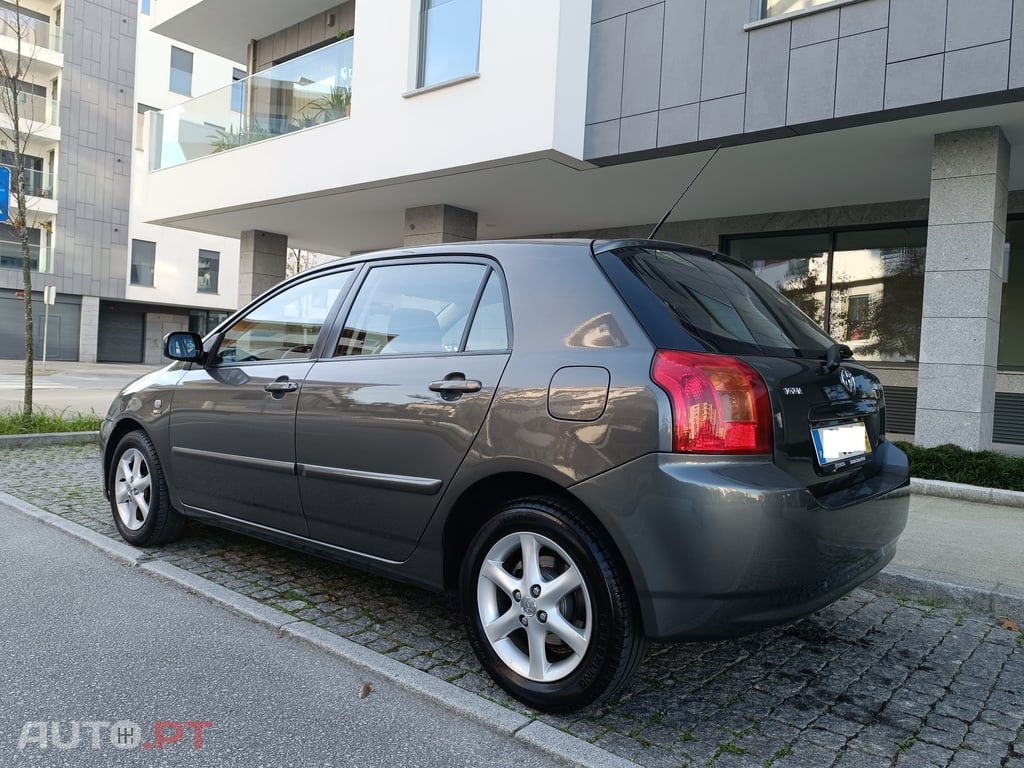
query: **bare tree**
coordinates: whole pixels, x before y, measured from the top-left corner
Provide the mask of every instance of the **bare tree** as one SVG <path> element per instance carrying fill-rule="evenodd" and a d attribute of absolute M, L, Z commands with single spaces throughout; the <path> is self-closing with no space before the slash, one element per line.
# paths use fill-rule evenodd
<path fill-rule="evenodd" d="M 34 61 L 31 51 L 34 47 L 34 21 L 22 15 L 20 0 L 13 0 L 14 11 L 0 9 L 0 34 L 15 41 L 15 52 L 0 49 L 0 115 L 5 116 L 11 125 L 0 119 L 0 141 L 13 158 L 10 190 L 15 199 L 15 209 L 9 212 L 9 225 L 19 240 L 23 263 L 23 282 L 25 329 L 25 352 L 23 418 L 28 419 L 33 412 L 33 367 L 34 363 L 32 293 L 32 276 L 30 231 L 32 227 L 29 220 L 31 213 L 27 205 L 25 184 L 26 150 L 36 129 L 45 119 L 45 115 L 37 115 L 38 102 L 29 93 L 26 99 L 26 82 Z"/>
<path fill-rule="evenodd" d="M 287 251 L 286 266 L 286 277 L 290 277 L 295 275 L 321 263 L 321 260 L 328 260 L 333 257 L 326 257 L 322 254 L 309 251 L 305 249 L 289 247 Z"/>

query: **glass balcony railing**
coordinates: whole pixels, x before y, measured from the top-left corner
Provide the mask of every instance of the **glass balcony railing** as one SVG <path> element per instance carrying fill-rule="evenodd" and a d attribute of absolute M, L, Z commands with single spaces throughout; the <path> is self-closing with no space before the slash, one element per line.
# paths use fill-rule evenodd
<path fill-rule="evenodd" d="M 0 239 L 0 268 L 13 269 L 23 269 L 23 256 L 20 242 L 11 241 Z M 53 273 L 53 264 L 52 251 L 47 245 L 29 244 L 30 267 L 32 271 L 43 273 Z"/>
<path fill-rule="evenodd" d="M 55 179 L 53 174 L 38 170 L 25 170 L 22 175 L 23 181 L 23 187 L 26 195 L 45 198 L 53 198 L 55 193 L 54 186 Z M 15 173 L 13 166 L 4 163 L 0 163 L 0 167 L 5 167 L 10 170 L 12 178 L 12 187 Z"/>
<path fill-rule="evenodd" d="M 0 8 L 0 36 L 17 39 L 20 35 L 24 43 L 58 52 L 62 52 L 62 28 L 24 15 L 18 15 L 13 9 L 5 8 Z"/>
<path fill-rule="evenodd" d="M 18 118 L 23 121 L 59 126 L 59 102 L 46 96 L 30 94 L 23 91 L 18 95 L 17 102 Z M 12 113 L 9 105 L 5 103 L 1 113 L 10 119 Z"/>
<path fill-rule="evenodd" d="M 152 115 L 150 170 L 161 169 L 309 127 L 348 117 L 351 103 L 352 59 L 354 39 L 350 37 L 169 109 Z"/>

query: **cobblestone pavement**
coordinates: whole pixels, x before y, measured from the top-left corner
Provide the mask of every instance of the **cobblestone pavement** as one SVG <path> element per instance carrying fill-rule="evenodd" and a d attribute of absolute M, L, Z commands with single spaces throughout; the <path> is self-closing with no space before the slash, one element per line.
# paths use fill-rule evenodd
<path fill-rule="evenodd" d="M 631 687 L 617 699 L 570 716 L 535 715 L 543 721 L 644 766 L 710 766 L 714 768 L 919 768 L 1024 768 L 1024 633 L 1004 629 L 997 620 L 857 590 L 833 605 L 795 624 L 727 642 L 654 646 Z M 191 522 L 182 540 L 150 551 L 151 555 L 516 710 L 536 715 L 505 696 L 479 669 L 459 624 L 443 597 Z M 28 502 L 108 536 L 118 538 L 101 491 L 100 464 L 96 446 L 51 446 L 0 452 L 0 488 Z"/>

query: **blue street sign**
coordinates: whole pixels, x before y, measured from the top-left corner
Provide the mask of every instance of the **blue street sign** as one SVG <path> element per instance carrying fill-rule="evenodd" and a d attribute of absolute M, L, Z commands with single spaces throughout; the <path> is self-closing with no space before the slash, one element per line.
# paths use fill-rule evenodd
<path fill-rule="evenodd" d="M 9 204 L 11 180 L 11 170 L 7 167 L 0 167 L 0 222 L 9 222 Z"/>

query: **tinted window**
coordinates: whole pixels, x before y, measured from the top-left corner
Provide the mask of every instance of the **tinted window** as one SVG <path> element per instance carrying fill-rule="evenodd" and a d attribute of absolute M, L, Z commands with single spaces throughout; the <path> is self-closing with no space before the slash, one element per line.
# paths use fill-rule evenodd
<path fill-rule="evenodd" d="M 253 361 L 308 358 L 327 316 L 350 279 L 352 273 L 346 271 L 327 274 L 295 284 L 264 302 L 236 321 L 225 332 L 217 352 L 215 363 L 249 362 Z"/>
<path fill-rule="evenodd" d="M 481 264 L 457 263 L 429 263 L 380 266 L 371 269 L 362 285 L 350 311 L 337 348 L 337 355 L 409 354 L 453 352 L 461 351 L 467 322 L 489 268 Z"/>
<path fill-rule="evenodd" d="M 663 249 L 625 248 L 614 253 L 628 271 L 659 299 L 661 314 L 668 313 L 676 324 L 701 341 L 712 351 L 736 354 L 752 354 L 774 356 L 820 357 L 833 342 L 825 333 L 787 300 L 745 268 L 701 255 Z M 636 312 L 641 317 L 652 312 L 649 307 Z M 629 292 L 623 292 L 629 302 Z"/>

